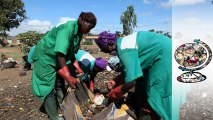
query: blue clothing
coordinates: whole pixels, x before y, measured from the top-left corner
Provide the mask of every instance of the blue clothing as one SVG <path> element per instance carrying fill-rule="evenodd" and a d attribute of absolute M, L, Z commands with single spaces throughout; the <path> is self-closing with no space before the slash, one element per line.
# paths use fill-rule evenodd
<path fill-rule="evenodd" d="M 78 61 L 79 65 L 83 71 L 84 72 L 84 76 L 80 79 L 84 81 L 85 80 L 89 80 L 88 74 L 89 76 L 92 72 L 95 64 L 95 58 L 89 53 L 83 50 L 78 50 L 78 51 L 75 55 L 76 60 Z M 70 64 L 70 61 L 68 61 L 67 64 Z M 71 65 L 67 65 L 70 67 L 71 67 Z M 76 73 L 71 73 L 74 74 Z"/>
<path fill-rule="evenodd" d="M 33 60 L 33 56 L 36 45 L 32 47 L 31 46 L 29 53 L 28 52 L 28 57 L 27 61 L 32 64 Z"/>

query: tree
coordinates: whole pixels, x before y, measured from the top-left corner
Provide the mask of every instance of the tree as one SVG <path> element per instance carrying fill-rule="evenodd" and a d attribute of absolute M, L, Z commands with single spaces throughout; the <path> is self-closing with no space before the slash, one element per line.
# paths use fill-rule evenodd
<path fill-rule="evenodd" d="M 167 33 L 164 33 L 164 35 L 170 38 L 172 38 L 172 34 L 171 36 L 169 32 L 165 32 Z"/>
<path fill-rule="evenodd" d="M 172 34 L 171 36 L 169 32 L 164 33 L 166 32 L 160 30 L 150 29 L 149 32 L 154 32 L 162 34 L 170 38 L 172 38 Z"/>
<path fill-rule="evenodd" d="M 121 32 L 120 31 L 116 31 L 115 33 L 117 37 L 121 37 Z"/>
<path fill-rule="evenodd" d="M 155 32 L 155 30 L 154 29 L 150 29 L 149 32 Z"/>
<path fill-rule="evenodd" d="M 6 35 L 6 31 L 11 31 L 9 30 L 15 27 L 17 28 L 23 20 L 27 18 L 26 16 L 26 12 L 24 7 L 24 3 L 20 0 L 0 0 L 0 31 L 4 34 L 2 35 Z"/>
<path fill-rule="evenodd" d="M 20 39 L 20 43 L 22 43 L 20 47 L 20 50 L 25 53 L 29 52 L 28 51 L 28 48 L 36 44 L 37 44 L 37 43 L 44 35 L 44 34 L 36 32 L 37 31 L 27 31 L 29 32 L 21 33 L 16 36 L 19 41 Z"/>
<path fill-rule="evenodd" d="M 121 24 L 123 24 L 123 33 L 124 35 L 128 35 L 132 33 L 133 31 L 133 27 L 134 29 L 137 25 L 136 26 L 137 22 L 137 17 L 134 11 L 134 7 L 135 6 L 132 5 L 128 6 L 126 11 L 122 13 L 121 18 L 120 16 Z"/>

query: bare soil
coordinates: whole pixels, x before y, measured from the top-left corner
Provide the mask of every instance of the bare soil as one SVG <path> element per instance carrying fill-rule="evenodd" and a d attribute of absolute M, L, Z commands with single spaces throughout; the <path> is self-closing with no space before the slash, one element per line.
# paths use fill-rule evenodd
<path fill-rule="evenodd" d="M 21 71 L 23 67 L 22 57 L 24 54 L 19 51 L 17 47 L 3 47 L 5 48 L 0 47 L 0 54 L 5 54 L 9 56 L 22 63 L 19 64 L 14 67 L 16 68 L 4 69 L 1 65 L 0 70 L 0 120 L 46 120 L 48 119 L 46 115 L 40 112 L 38 109 L 42 103 L 32 94 L 31 89 L 31 70 L 27 71 L 27 75 L 25 76 L 19 76 L 20 69 Z"/>
<path fill-rule="evenodd" d="M 5 54 L 13 58 L 19 62 L 22 62 L 19 64 L 14 67 L 16 68 L 4 69 L 1 65 L 0 70 L 0 120 L 48 120 L 48 119 L 47 115 L 42 113 L 38 110 L 42 103 L 39 99 L 32 94 L 31 87 L 31 72 L 33 71 L 27 71 L 26 76 L 19 76 L 19 73 L 23 68 L 24 63 L 23 63 L 22 57 L 24 54 L 18 50 L 18 47 L 1 47 L 0 45 L 0 55 Z M 106 88 L 104 80 L 109 80 L 113 73 L 101 73 L 99 74 L 98 74 L 96 79 L 97 83 L 95 87 L 100 88 L 104 87 Z M 93 54 L 95 58 L 96 57 L 99 56 L 107 58 L 111 56 L 102 52 L 97 54 Z"/>

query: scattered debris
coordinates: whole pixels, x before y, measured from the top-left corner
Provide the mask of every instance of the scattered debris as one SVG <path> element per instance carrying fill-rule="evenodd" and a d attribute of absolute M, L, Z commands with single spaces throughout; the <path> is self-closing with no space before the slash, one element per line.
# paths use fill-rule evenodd
<path fill-rule="evenodd" d="M 5 90 L 2 88 L 0 88 L 0 92 L 3 92 Z"/>
<path fill-rule="evenodd" d="M 18 109 L 21 111 L 25 111 L 24 110 L 22 107 Z"/>
<path fill-rule="evenodd" d="M 104 102 L 102 101 L 106 98 L 101 94 L 96 94 L 95 97 L 94 102 L 96 105 L 100 105 Z"/>
<path fill-rule="evenodd" d="M 12 58 L 10 58 L 4 54 L 2 54 L 1 57 L 1 64 L 2 64 L 4 69 L 10 68 L 14 68 L 15 66 L 18 62 L 19 61 L 16 61 Z"/>

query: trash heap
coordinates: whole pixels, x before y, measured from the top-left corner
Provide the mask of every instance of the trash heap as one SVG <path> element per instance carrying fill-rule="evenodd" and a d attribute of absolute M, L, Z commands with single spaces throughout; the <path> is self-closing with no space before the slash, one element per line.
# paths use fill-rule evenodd
<path fill-rule="evenodd" d="M 89 120 L 90 118 L 98 113 L 100 113 L 105 107 L 102 103 L 105 98 L 103 95 L 104 94 L 96 94 L 93 102 L 89 102 L 85 105 L 84 106 L 80 106 L 80 107 L 82 111 L 83 116 L 85 120 Z"/>
<path fill-rule="evenodd" d="M 120 110 L 114 106 L 113 103 L 107 104 L 106 105 L 106 100 L 108 102 L 107 98 L 105 98 L 105 96 L 109 91 L 106 84 L 107 82 L 117 75 L 119 75 L 119 73 L 113 72 L 102 72 L 97 75 L 95 81 L 95 93 L 96 94 L 92 95 L 88 92 L 88 88 L 84 86 L 81 82 L 77 84 L 75 89 L 68 89 L 68 94 L 65 98 L 63 102 L 64 110 L 63 114 L 66 119 L 79 120 L 77 119 L 90 120 L 95 119 L 103 117 L 107 114 L 109 114 L 112 109 L 112 108 L 116 110 L 113 111 Z M 129 115 L 124 111 L 126 110 L 122 110 L 125 112 L 117 112 L 120 113 L 125 113 L 125 117 Z M 119 113 L 117 116 L 119 117 Z"/>
<path fill-rule="evenodd" d="M 18 62 L 16 61 L 12 58 L 3 57 L 6 55 L 2 55 L 1 62 L 2 65 L 4 69 L 10 68 L 14 68 L 15 66 Z"/>

